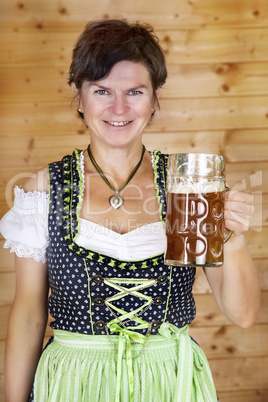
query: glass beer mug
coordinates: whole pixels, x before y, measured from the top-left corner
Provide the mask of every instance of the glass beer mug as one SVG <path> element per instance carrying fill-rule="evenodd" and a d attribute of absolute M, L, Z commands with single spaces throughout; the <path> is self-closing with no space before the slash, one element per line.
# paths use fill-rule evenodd
<path fill-rule="evenodd" d="M 166 225 L 167 247 L 165 255 L 165 264 L 179 266 L 205 266 L 214 267 L 223 265 L 223 247 L 224 243 L 233 233 L 224 227 L 224 204 L 225 192 L 227 189 L 225 182 L 225 164 L 223 155 L 182 153 L 169 155 L 167 175 L 167 208 Z"/>

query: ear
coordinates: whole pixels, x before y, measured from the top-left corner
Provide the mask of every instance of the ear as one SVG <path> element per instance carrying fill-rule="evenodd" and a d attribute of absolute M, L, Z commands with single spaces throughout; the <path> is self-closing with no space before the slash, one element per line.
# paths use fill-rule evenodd
<path fill-rule="evenodd" d="M 159 87 L 158 87 L 155 92 L 155 95 L 153 101 L 152 107 L 155 108 L 160 108 L 158 98 L 158 96 L 160 92 L 161 88 Z"/>
<path fill-rule="evenodd" d="M 75 96 L 77 96 L 79 93 L 79 91 L 76 86 L 74 82 L 71 83 L 71 88 Z"/>
<path fill-rule="evenodd" d="M 80 112 L 80 93 L 79 88 L 78 90 L 74 82 L 72 82 L 71 85 L 72 92 L 73 92 L 76 99 L 79 110 Z"/>

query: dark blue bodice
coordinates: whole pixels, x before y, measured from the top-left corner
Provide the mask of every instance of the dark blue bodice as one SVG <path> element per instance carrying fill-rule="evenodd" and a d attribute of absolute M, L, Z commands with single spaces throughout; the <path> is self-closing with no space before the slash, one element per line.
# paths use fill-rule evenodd
<path fill-rule="evenodd" d="M 50 288 L 49 307 L 50 313 L 54 320 L 51 324 L 52 328 L 88 334 L 105 334 L 113 321 L 132 329 L 136 327 L 138 331 L 145 333 L 150 325 L 150 332 L 154 333 L 162 322 L 169 322 L 179 327 L 191 323 L 195 316 L 195 304 L 192 292 L 192 288 L 195 276 L 195 267 L 172 267 L 164 265 L 164 255 L 160 254 L 150 258 L 138 261 L 121 261 L 85 248 L 76 244 L 76 238 L 80 229 L 79 209 L 82 201 L 83 179 L 79 164 L 79 156 L 81 151 L 75 150 L 71 156 L 65 156 L 62 161 L 49 164 L 50 188 L 50 198 L 48 222 L 50 243 L 47 252 Z M 154 169 L 156 193 L 159 205 L 160 219 L 164 221 L 166 213 L 165 176 L 167 156 L 155 150 L 154 155 Z"/>

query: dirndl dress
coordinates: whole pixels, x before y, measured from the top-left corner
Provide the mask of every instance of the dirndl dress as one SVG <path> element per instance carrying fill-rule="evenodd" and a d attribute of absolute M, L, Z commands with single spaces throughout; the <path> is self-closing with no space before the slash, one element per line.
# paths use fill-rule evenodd
<path fill-rule="evenodd" d="M 149 258 L 145 257 L 131 261 L 109 256 L 80 244 L 78 240 L 82 229 L 79 212 L 83 197 L 84 184 L 83 169 L 83 153 L 79 150 L 75 150 L 72 155 L 67 155 L 61 161 L 49 164 L 49 180 L 50 186 L 48 220 L 49 240 L 46 253 L 50 288 L 51 292 L 48 303 L 50 313 L 54 320 L 50 325 L 55 333 L 42 353 L 35 376 L 34 385 L 30 401 L 41 402 L 93 401 L 130 402 L 152 401 L 171 402 L 208 402 L 217 401 L 215 388 L 207 360 L 200 347 L 191 338 L 188 333 L 188 326 L 195 318 L 195 304 L 192 292 L 192 288 L 195 277 L 195 267 L 173 267 L 165 265 L 163 252 Z M 166 198 L 165 191 L 167 156 L 155 151 L 152 156 L 155 187 L 159 208 L 160 221 L 164 224 L 166 213 Z"/>

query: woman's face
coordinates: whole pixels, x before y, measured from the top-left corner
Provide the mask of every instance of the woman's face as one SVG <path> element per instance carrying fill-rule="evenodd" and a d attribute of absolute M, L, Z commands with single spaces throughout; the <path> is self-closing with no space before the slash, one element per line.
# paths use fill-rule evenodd
<path fill-rule="evenodd" d="M 149 72 L 143 64 L 127 61 L 123 61 L 115 64 L 107 77 L 103 79 L 91 83 L 87 81 L 83 82 L 79 96 L 78 94 L 79 107 L 84 116 L 85 122 L 89 129 L 91 134 L 91 140 L 96 140 L 114 146 L 123 146 L 131 143 L 134 141 L 141 141 L 141 135 L 150 120 L 154 103 L 153 90 Z"/>

